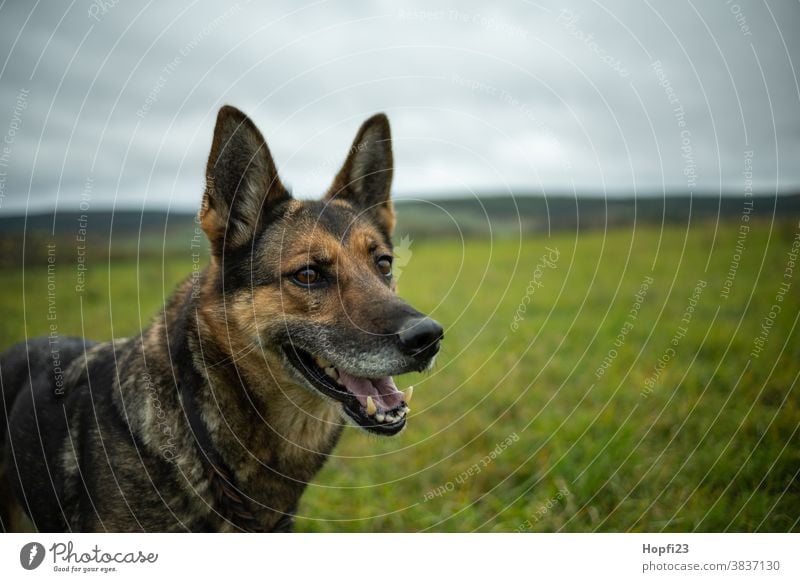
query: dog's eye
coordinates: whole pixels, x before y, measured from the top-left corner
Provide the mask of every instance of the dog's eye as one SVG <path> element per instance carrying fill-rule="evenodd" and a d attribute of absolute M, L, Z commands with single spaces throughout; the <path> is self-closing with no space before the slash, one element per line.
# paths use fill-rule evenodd
<path fill-rule="evenodd" d="M 304 267 L 294 273 L 293 278 L 296 283 L 302 286 L 310 287 L 321 282 L 322 280 L 322 276 L 318 270 L 312 267 Z"/>
<path fill-rule="evenodd" d="M 392 258 L 388 256 L 381 256 L 376 263 L 379 270 L 383 275 L 389 277 L 392 273 Z"/>

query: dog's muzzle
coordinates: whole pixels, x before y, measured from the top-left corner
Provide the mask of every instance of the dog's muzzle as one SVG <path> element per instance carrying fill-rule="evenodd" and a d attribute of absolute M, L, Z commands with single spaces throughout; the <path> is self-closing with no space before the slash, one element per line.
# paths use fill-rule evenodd
<path fill-rule="evenodd" d="M 340 402 L 346 415 L 362 428 L 378 434 L 391 435 L 398 433 L 404 427 L 409 410 L 408 403 L 413 393 L 413 386 L 401 392 L 396 386 L 392 375 L 415 371 L 422 371 L 429 368 L 440 348 L 444 336 L 442 326 L 430 318 L 422 316 L 405 319 L 394 336 L 403 362 L 393 370 L 387 368 L 388 375 L 380 375 L 355 369 L 352 364 L 340 365 L 330 359 L 331 354 L 312 353 L 295 345 L 284 346 L 286 358 L 297 374 L 315 389 L 324 395 Z"/>

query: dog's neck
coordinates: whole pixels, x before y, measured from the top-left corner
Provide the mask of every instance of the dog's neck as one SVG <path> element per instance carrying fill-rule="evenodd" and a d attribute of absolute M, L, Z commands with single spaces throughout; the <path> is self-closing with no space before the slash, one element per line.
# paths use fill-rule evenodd
<path fill-rule="evenodd" d="M 336 444 L 344 422 L 338 411 L 338 406 L 297 385 L 286 376 L 282 363 L 276 355 L 262 353 L 259 348 L 220 349 L 212 363 L 205 366 L 202 393 L 198 395 L 203 415 L 219 448 L 226 450 L 229 464 L 243 480 L 262 472 L 277 474 L 296 482 L 308 482 L 319 469 L 324 458 Z M 199 316 L 199 333 L 189 339 L 193 352 L 208 353 L 212 348 L 219 350 L 220 343 L 207 341 L 208 337 L 218 337 L 219 330 L 211 327 Z"/>
<path fill-rule="evenodd" d="M 271 529 L 285 513 L 293 513 L 307 484 L 319 470 L 338 440 L 344 423 L 336 404 L 327 401 L 290 381 L 278 357 L 233 339 L 225 321 L 212 311 L 204 310 L 202 300 L 194 293 L 188 280 L 177 292 L 163 312 L 163 325 L 149 331 L 160 334 L 170 355 L 181 398 L 181 405 L 185 411 L 187 405 L 195 407 L 203 426 L 207 429 L 214 452 L 230 472 L 237 488 L 254 501 L 248 504 L 267 530 Z M 184 417 L 179 422 L 189 433 L 184 441 L 190 448 L 198 445 L 196 431 L 190 429 Z M 203 459 L 203 451 L 195 450 L 187 458 Z"/>

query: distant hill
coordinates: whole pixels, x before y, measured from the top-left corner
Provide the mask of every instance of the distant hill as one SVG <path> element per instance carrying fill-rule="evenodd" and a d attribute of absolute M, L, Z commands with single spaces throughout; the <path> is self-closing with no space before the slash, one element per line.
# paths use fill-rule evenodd
<path fill-rule="evenodd" d="M 192 228 L 194 214 L 158 211 L 124 211 L 95 211 L 86 213 L 76 212 L 66 212 L 35 214 L 24 216 L 0 216 L 0 231 L 4 234 L 21 234 L 27 231 L 52 233 L 56 235 L 74 233 L 82 216 L 86 216 L 91 230 L 103 234 L 107 237 L 113 225 L 113 231 L 129 236 L 140 231 L 149 235 L 164 232 L 166 226 L 179 229 Z"/>
<path fill-rule="evenodd" d="M 743 213 L 744 197 L 677 196 L 662 198 L 649 197 L 616 199 L 525 196 L 515 197 L 487 197 L 477 198 L 460 198 L 437 200 L 426 202 L 397 202 L 399 231 L 417 238 L 443 236 L 488 236 L 490 232 L 498 236 L 555 232 L 563 230 L 580 231 L 617 227 L 640 222 L 652 224 L 685 224 L 708 220 L 737 218 Z M 787 195 L 776 197 L 754 197 L 752 214 L 762 217 L 800 215 L 800 195 Z"/>
<path fill-rule="evenodd" d="M 203 249 L 206 245 L 204 235 L 196 226 L 193 214 L 156 211 L 137 212 L 133 211 L 96 211 L 85 213 L 63 212 L 12 217 L 0 217 L 0 265 L 20 265 L 23 260 L 23 239 L 25 244 L 24 259 L 26 264 L 46 261 L 48 244 L 55 244 L 70 255 L 76 255 L 79 249 L 93 257 L 119 259 L 134 258 L 140 255 L 161 255 L 190 254 L 193 240 L 200 240 Z"/>
<path fill-rule="evenodd" d="M 415 239 L 442 237 L 506 237 L 567 230 L 577 232 L 623 226 L 641 222 L 651 224 L 688 224 L 700 221 L 738 219 L 744 208 L 744 197 L 676 196 L 661 198 L 651 197 L 608 199 L 594 197 L 572 198 L 564 196 L 543 197 L 539 196 L 484 196 L 468 198 L 448 198 L 425 201 L 397 201 L 398 235 L 408 235 Z M 75 247 L 82 232 L 86 233 L 86 245 L 93 253 L 118 258 L 154 253 L 161 254 L 188 253 L 193 239 L 198 233 L 193 214 L 156 211 L 98 211 L 85 214 L 70 212 L 16 216 L 0 216 L 0 264 L 21 264 L 23 236 L 26 232 L 26 262 L 35 262 L 45 257 L 44 244 L 53 240 Z M 800 195 L 784 195 L 776 197 L 753 197 L 752 215 L 762 217 L 781 216 L 800 216 Z"/>

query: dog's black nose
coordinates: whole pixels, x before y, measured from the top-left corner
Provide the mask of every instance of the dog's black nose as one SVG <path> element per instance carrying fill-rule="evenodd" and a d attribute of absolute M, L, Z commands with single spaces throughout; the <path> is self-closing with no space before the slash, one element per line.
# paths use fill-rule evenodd
<path fill-rule="evenodd" d="M 435 355 L 439 351 L 440 343 L 444 336 L 442 327 L 439 323 L 432 319 L 427 317 L 419 317 L 406 320 L 398 334 L 399 342 L 404 352 L 409 355 L 422 358 L 429 359 Z"/>

